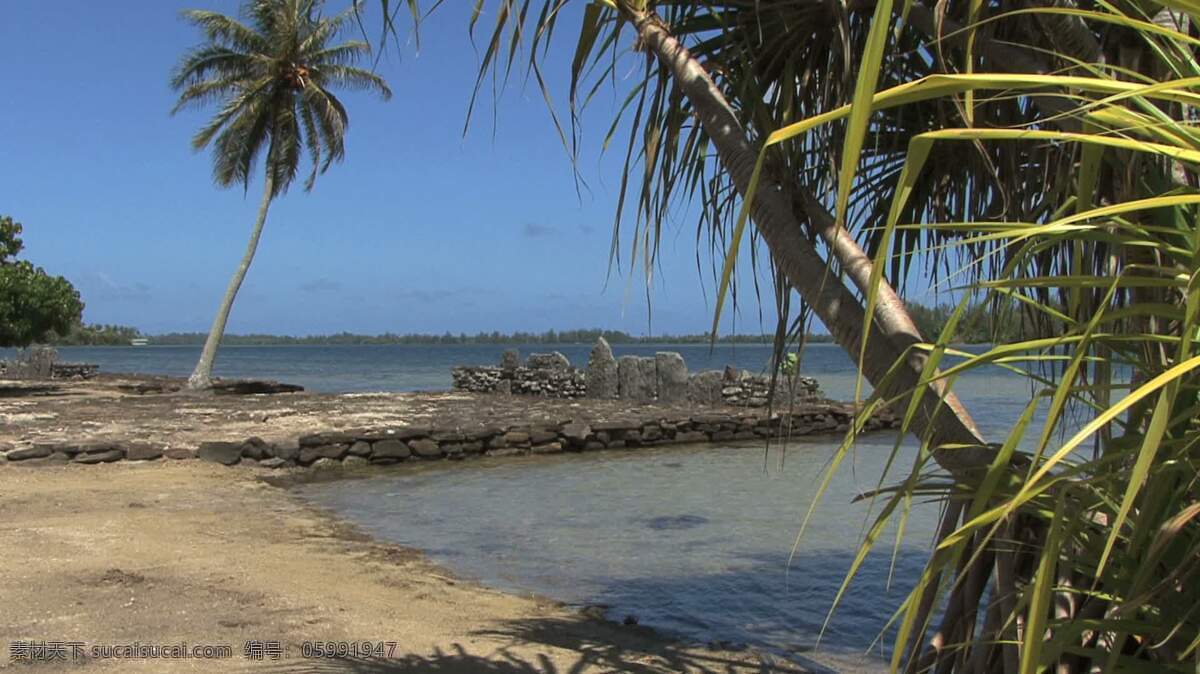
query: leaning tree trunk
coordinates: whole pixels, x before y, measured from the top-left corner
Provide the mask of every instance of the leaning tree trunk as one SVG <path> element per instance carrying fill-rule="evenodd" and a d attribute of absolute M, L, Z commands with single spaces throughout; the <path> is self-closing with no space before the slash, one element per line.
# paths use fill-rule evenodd
<path fill-rule="evenodd" d="M 187 383 L 189 389 L 203 389 L 210 388 L 212 384 L 212 374 L 216 353 L 224 332 L 234 300 L 253 260 L 265 222 L 268 210 L 274 194 L 274 182 L 269 173 L 265 179 L 264 190 L 257 217 L 247 248 L 240 263 L 231 279 L 208 334 L 199 360 Z"/>
<path fill-rule="evenodd" d="M 827 264 L 803 234 L 802 228 L 783 192 L 768 180 L 763 183 L 754 198 L 751 214 L 777 265 L 845 350 L 857 359 L 865 329 L 871 344 L 861 364 L 866 378 L 886 396 L 916 390 L 926 362 L 922 354 L 908 347 L 922 341 L 904 305 L 885 281 L 878 290 L 882 299 L 869 326 L 861 302 L 843 283 L 827 274 Z M 672 74 L 714 144 L 722 165 L 743 197 L 748 189 L 757 156 L 734 112 L 703 67 L 673 35 L 656 14 L 622 2 L 618 4 L 625 18 L 636 28 L 640 40 Z M 935 459 L 944 469 L 959 475 L 986 467 L 992 456 L 971 419 L 954 394 L 938 383 L 930 386 L 912 423 L 915 433 L 931 437 Z M 829 223 L 815 223 L 826 239 L 835 242 L 830 249 L 853 279 L 869 278 L 870 260 L 845 231 L 831 232 Z M 889 370 L 903 357 L 906 363 L 889 377 Z M 861 292 L 872 291 L 859 282 Z"/>

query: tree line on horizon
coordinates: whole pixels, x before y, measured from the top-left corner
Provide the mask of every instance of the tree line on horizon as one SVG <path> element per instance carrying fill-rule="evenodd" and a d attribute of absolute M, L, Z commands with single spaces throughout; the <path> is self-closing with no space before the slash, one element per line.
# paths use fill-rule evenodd
<path fill-rule="evenodd" d="M 345 332 L 319 335 L 225 334 L 221 344 L 236 346 L 281 345 L 449 345 L 530 344 L 592 344 L 602 336 L 611 344 L 666 343 L 683 344 L 706 344 L 712 340 L 708 333 L 638 336 L 623 331 L 594 328 L 503 333 L 499 331 L 469 333 L 398 333 L 364 334 Z M 65 335 L 51 335 L 46 342 L 52 346 L 123 346 L 138 338 L 145 338 L 151 346 L 188 346 L 204 344 L 207 332 L 175 332 L 151 335 L 129 326 L 101 324 L 88 325 L 76 324 Z M 957 322 L 957 342 L 965 344 L 984 344 L 1015 338 L 1022 327 L 1022 320 L 992 320 L 995 315 L 989 308 L 980 306 L 967 313 Z M 911 303 L 909 309 L 922 334 L 941 335 L 955 308 L 947 304 L 929 306 Z M 735 334 L 719 336 L 716 341 L 722 344 L 771 344 L 775 336 L 768 334 Z M 808 343 L 829 343 L 834 340 L 828 333 L 810 333 L 805 338 Z"/>

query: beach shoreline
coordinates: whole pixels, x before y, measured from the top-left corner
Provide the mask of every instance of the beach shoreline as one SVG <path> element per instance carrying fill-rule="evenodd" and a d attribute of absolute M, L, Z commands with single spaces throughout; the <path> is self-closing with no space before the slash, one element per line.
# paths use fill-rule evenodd
<path fill-rule="evenodd" d="M 0 639 L 7 650 L 16 642 L 76 642 L 86 646 L 158 643 L 229 646 L 233 655 L 215 665 L 221 670 L 318 666 L 318 671 L 489 672 L 643 671 L 800 672 L 809 668 L 752 650 L 730 652 L 684 643 L 644 627 L 620 625 L 547 598 L 504 593 L 455 576 L 417 551 L 371 538 L 356 527 L 262 479 L 269 472 L 261 468 L 231 468 L 204 462 L 160 462 L 106 465 L 104 480 L 95 480 L 95 467 L 71 464 L 30 468 L 13 465 L 0 469 L 0 558 L 7 572 L 0 574 L 0 596 L 6 597 Z M 67 671 L 86 662 L 90 671 L 210 671 L 215 662 L 202 659 L 87 659 L 38 663 L 37 671 Z M 391 657 L 304 658 L 305 642 L 365 642 L 392 644 Z M 247 643 L 278 642 L 289 657 L 258 661 L 245 658 Z M 18 665 L 11 658 L 0 661 L 0 669 Z"/>

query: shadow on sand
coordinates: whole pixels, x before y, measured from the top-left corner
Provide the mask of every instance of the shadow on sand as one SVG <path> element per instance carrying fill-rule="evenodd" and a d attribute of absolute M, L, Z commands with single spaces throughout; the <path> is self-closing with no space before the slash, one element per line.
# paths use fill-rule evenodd
<path fill-rule="evenodd" d="M 649 629 L 623 627 L 604 621 L 582 617 L 577 619 L 545 618 L 512 621 L 496 628 L 474 633 L 498 645 L 480 647 L 474 653 L 458 642 L 428 655 L 411 654 L 395 658 L 336 658 L 316 660 L 268 662 L 267 672 L 348 672 L 366 674 L 582 674 L 586 672 L 628 672 L 634 674 L 673 672 L 692 672 L 703 674 L 797 673 L 801 672 L 828 673 L 834 671 L 803 658 L 781 659 L 765 654 L 715 652 L 665 639 Z"/>

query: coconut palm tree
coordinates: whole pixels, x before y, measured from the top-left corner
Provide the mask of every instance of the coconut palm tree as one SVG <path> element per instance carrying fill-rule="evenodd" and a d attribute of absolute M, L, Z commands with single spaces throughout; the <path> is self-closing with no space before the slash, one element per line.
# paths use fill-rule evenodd
<path fill-rule="evenodd" d="M 360 41 L 334 42 L 352 21 L 353 8 L 331 17 L 321 16 L 322 0 L 253 0 L 242 7 L 245 22 L 213 11 L 189 10 L 183 16 L 203 32 L 205 41 L 182 57 L 171 78 L 171 86 L 181 93 L 172 113 L 194 106 L 216 106 L 217 113 L 191 140 L 196 151 L 212 146 L 213 180 L 221 187 L 240 185 L 247 189 L 261 154 L 263 161 L 263 192 L 247 249 L 229 284 L 213 322 L 198 363 L 188 381 L 189 388 L 210 388 L 215 356 L 235 298 L 255 253 L 272 200 L 285 192 L 297 175 L 305 150 L 312 165 L 303 188 L 311 191 L 317 175 L 344 158 L 348 113 L 334 92 L 338 88 L 376 92 L 385 100 L 392 95 L 384 79 L 354 64 L 371 49 Z"/>

